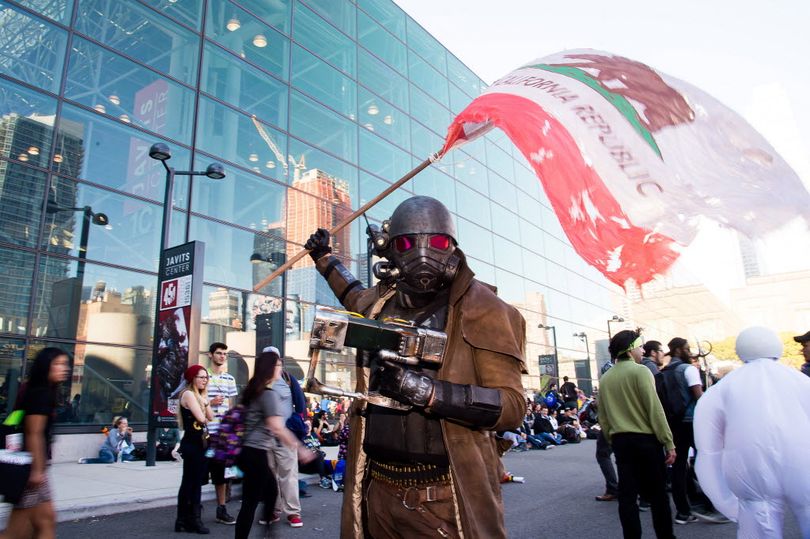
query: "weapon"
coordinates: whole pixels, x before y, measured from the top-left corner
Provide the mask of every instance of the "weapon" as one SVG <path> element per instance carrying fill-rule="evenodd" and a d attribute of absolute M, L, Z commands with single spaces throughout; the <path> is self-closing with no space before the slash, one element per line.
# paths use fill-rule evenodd
<path fill-rule="evenodd" d="M 310 363 L 304 388 L 306 392 L 371 400 L 375 403 L 390 407 L 402 407 L 398 403 L 393 405 L 383 396 L 345 391 L 339 388 L 323 384 L 314 377 L 321 350 L 339 352 L 348 347 L 376 353 L 381 360 L 413 365 L 424 363 L 438 366 L 442 364 L 446 348 L 447 336 L 444 332 L 417 326 L 404 320 L 390 320 L 378 321 L 365 318 L 358 314 L 321 306 L 317 306 L 310 339 Z"/>

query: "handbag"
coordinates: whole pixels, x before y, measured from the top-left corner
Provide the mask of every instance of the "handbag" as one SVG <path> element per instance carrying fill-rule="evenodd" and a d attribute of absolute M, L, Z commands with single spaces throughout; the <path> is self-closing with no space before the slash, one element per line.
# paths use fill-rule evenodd
<path fill-rule="evenodd" d="M 3 422 L 0 426 L 0 449 L 23 450 L 23 420 L 25 414 L 23 410 L 14 410 Z"/>

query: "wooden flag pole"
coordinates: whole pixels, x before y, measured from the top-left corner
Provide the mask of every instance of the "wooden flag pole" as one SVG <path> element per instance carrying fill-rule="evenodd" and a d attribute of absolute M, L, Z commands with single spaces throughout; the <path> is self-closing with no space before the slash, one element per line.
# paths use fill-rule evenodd
<path fill-rule="evenodd" d="M 384 198 L 427 167 L 439 158 L 438 152 L 433 154 L 401 178 L 392 184 L 382 192 L 350 215 L 343 221 L 330 230 L 329 229 L 330 236 L 333 236 L 371 208 Z M 283 273 L 310 252 L 308 249 L 303 249 L 288 260 L 256 285 L 253 290 L 257 292 L 262 288 L 266 286 L 278 276 Z"/>

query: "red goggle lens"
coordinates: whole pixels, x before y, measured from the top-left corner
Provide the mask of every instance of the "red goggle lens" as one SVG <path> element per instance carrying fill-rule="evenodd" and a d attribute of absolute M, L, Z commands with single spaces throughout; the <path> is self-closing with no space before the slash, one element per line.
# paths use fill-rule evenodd
<path fill-rule="evenodd" d="M 429 244 L 431 248 L 444 251 L 450 248 L 451 241 L 449 237 L 445 235 L 432 235 L 429 239 Z"/>
<path fill-rule="evenodd" d="M 413 238 L 406 236 L 399 236 L 394 239 L 394 247 L 398 252 L 402 253 L 412 249 L 415 245 Z"/>

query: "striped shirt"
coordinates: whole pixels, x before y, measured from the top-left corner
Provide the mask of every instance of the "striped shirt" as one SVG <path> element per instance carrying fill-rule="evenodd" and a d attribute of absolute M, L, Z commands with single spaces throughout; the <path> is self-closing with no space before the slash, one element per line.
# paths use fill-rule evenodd
<path fill-rule="evenodd" d="M 212 410 L 214 414 L 214 420 L 208 423 L 208 430 L 211 434 L 218 432 L 220 418 L 229 410 L 230 406 L 229 399 L 237 396 L 238 392 L 236 383 L 234 377 L 226 372 L 218 374 L 211 371 L 209 374 L 208 395 L 209 402 L 220 395 L 226 399 L 219 405 L 212 405 Z"/>

